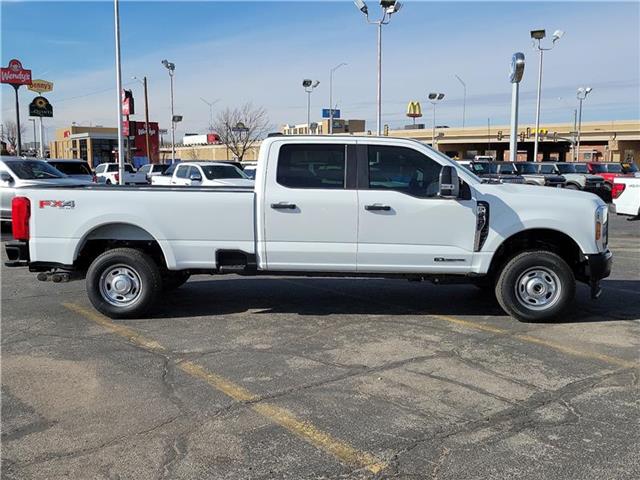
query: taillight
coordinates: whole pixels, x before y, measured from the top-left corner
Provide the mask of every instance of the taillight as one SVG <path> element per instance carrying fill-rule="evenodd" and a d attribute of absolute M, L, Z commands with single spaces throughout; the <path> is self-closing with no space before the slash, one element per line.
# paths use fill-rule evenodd
<path fill-rule="evenodd" d="M 626 184 L 622 183 L 614 183 L 612 189 L 612 198 L 617 199 L 625 189 L 626 188 Z"/>
<path fill-rule="evenodd" d="M 16 197 L 12 199 L 12 231 L 14 239 L 19 240 L 29 240 L 30 235 L 29 232 L 30 206 L 30 202 L 28 198 L 24 197 Z"/>
<path fill-rule="evenodd" d="M 116 183 L 119 183 L 120 178 L 119 173 L 115 173 L 114 178 Z"/>

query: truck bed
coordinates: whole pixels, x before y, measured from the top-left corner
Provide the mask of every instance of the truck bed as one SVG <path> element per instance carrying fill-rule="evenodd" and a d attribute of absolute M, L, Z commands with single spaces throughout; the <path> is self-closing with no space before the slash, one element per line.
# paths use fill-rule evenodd
<path fill-rule="evenodd" d="M 71 265 L 84 244 L 89 240 L 114 239 L 123 231 L 128 238 L 158 241 L 169 269 L 215 268 L 215 250 L 220 249 L 240 249 L 249 253 L 255 253 L 254 213 L 254 193 L 251 187 L 189 187 L 79 186 L 24 189 L 24 194 L 31 199 L 32 230 L 29 245 L 30 258 L 34 261 L 41 259 L 64 265 Z"/>

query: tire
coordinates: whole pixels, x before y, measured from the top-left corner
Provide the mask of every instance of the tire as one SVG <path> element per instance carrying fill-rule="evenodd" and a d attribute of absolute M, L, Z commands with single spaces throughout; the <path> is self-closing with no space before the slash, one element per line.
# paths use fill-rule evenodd
<path fill-rule="evenodd" d="M 515 256 L 505 264 L 498 276 L 495 288 L 496 297 L 500 305 L 507 314 L 521 321 L 541 321 L 553 319 L 561 314 L 570 304 L 574 300 L 576 282 L 573 272 L 567 263 L 557 254 L 547 251 L 526 251 Z"/>
<path fill-rule="evenodd" d="M 105 183 L 107 185 L 111 185 L 112 183 L 110 179 L 107 179 Z"/>
<path fill-rule="evenodd" d="M 170 291 L 178 288 L 185 284 L 189 279 L 191 275 L 187 272 L 183 271 L 169 271 L 162 275 L 163 283 L 163 291 Z"/>
<path fill-rule="evenodd" d="M 103 314 L 111 318 L 129 318 L 140 317 L 153 306 L 162 290 L 162 277 L 158 266 L 151 257 L 138 250 L 129 248 L 116 248 L 105 252 L 100 255 L 91 263 L 86 276 L 86 287 L 89 298 L 94 308 Z M 120 283 L 120 291 L 116 290 L 116 281 Z"/>
<path fill-rule="evenodd" d="M 566 184 L 565 188 L 571 190 L 580 190 L 580 187 L 575 184 L 571 183 L 567 183 L 569 184 Z"/>

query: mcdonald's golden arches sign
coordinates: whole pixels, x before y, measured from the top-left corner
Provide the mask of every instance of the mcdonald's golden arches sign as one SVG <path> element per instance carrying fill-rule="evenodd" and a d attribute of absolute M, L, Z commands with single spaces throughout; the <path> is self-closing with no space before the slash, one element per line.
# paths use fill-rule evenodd
<path fill-rule="evenodd" d="M 410 118 L 418 118 L 422 117 L 422 112 L 420 102 L 414 101 L 410 101 L 407 107 L 407 111 L 406 116 Z"/>

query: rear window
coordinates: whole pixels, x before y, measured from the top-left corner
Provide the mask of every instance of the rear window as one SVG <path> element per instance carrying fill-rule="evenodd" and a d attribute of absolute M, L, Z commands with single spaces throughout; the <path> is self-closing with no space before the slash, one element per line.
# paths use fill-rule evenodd
<path fill-rule="evenodd" d="M 540 165 L 540 173 L 547 174 L 551 174 L 555 173 L 555 165 L 549 164 L 545 165 Z M 568 168 L 563 170 L 564 165 L 560 165 L 558 166 L 560 173 L 576 173 L 569 171 L 572 169 Z"/>
<path fill-rule="evenodd" d="M 328 144 L 324 145 L 314 144 L 291 144 L 280 147 L 277 171 L 277 182 L 281 185 L 292 188 L 341 189 L 345 188 L 346 160 L 346 146 L 342 144 Z"/>
<path fill-rule="evenodd" d="M 514 165 L 510 163 L 506 163 L 504 164 L 499 165 L 499 172 L 502 174 L 518 174 Z"/>
<path fill-rule="evenodd" d="M 610 173 L 623 173 L 622 166 L 622 165 L 616 163 L 612 163 L 607 165 L 607 171 Z"/>
<path fill-rule="evenodd" d="M 33 160 L 7 160 L 5 162 L 8 168 L 10 168 L 18 178 L 25 180 L 47 179 L 60 178 L 65 178 L 65 175 L 54 167 L 43 161 Z"/>
<path fill-rule="evenodd" d="M 586 174 L 589 173 L 588 170 L 588 168 L 586 164 L 575 164 L 575 169 L 576 173 Z"/>
<path fill-rule="evenodd" d="M 518 173 L 523 174 L 535 174 L 537 173 L 535 165 L 528 163 L 517 163 L 515 164 L 514 164 L 516 169 Z"/>
<path fill-rule="evenodd" d="M 567 174 L 578 173 L 574 164 L 558 164 L 557 166 L 560 173 L 563 174 Z M 584 167 L 586 171 L 586 164 Z"/>
<path fill-rule="evenodd" d="M 89 167 L 87 163 L 75 162 L 50 162 L 48 163 L 58 170 L 67 175 L 92 175 L 91 169 Z"/>
<path fill-rule="evenodd" d="M 494 174 L 497 173 L 497 166 L 495 163 L 483 162 L 474 162 L 470 165 L 472 165 L 472 171 L 478 175 Z"/>
<path fill-rule="evenodd" d="M 220 179 L 239 178 L 248 178 L 243 172 L 236 167 L 232 165 L 206 165 L 201 167 L 205 176 L 210 180 Z"/>

